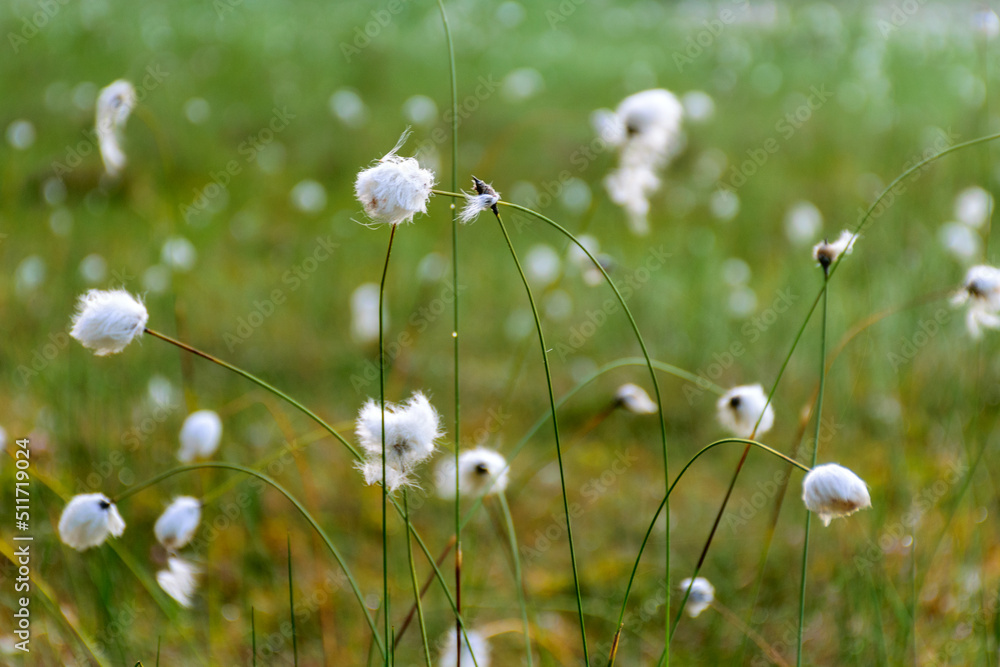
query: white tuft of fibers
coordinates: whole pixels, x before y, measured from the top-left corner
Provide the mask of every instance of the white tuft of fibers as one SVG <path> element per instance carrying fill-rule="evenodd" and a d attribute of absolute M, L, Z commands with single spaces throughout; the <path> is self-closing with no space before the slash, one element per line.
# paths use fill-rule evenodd
<path fill-rule="evenodd" d="M 192 563 L 179 557 L 171 556 L 168 560 L 168 568 L 157 572 L 156 579 L 159 586 L 172 598 L 185 608 L 190 608 L 192 604 L 192 598 L 197 586 L 197 578 L 200 573 L 200 569 Z"/>
<path fill-rule="evenodd" d="M 186 546 L 192 539 L 199 525 L 201 516 L 201 502 L 196 498 L 188 496 L 182 496 L 174 499 L 155 523 L 154 532 L 157 539 L 166 549 L 173 552 Z"/>
<path fill-rule="evenodd" d="M 618 388 L 615 399 L 617 404 L 634 414 L 653 414 L 658 412 L 657 404 L 652 400 L 645 390 L 637 385 L 631 383 L 627 383 Z"/>
<path fill-rule="evenodd" d="M 66 506 L 61 514 L 58 526 L 59 535 L 62 542 L 79 551 L 98 546 L 104 542 L 109 535 L 117 537 L 122 535 L 126 526 L 118 510 L 108 497 L 100 493 L 75 495 Z"/>
<path fill-rule="evenodd" d="M 817 244 L 813 247 L 812 256 L 822 267 L 827 268 L 835 262 L 842 254 L 846 255 L 851 253 L 858 236 L 847 230 L 843 230 L 838 238 L 832 242 L 825 240 Z"/>
<path fill-rule="evenodd" d="M 422 168 L 414 157 L 404 158 L 396 154 L 409 135 L 408 129 L 393 149 L 373 166 L 360 172 L 357 177 L 355 185 L 355 195 L 373 222 L 394 225 L 412 221 L 416 213 L 426 213 L 427 205 L 435 179 L 433 172 Z"/>
<path fill-rule="evenodd" d="M 462 496 L 477 497 L 499 493 L 505 490 L 509 481 L 509 468 L 504 457 L 496 451 L 481 447 L 477 447 L 460 453 L 458 461 L 458 480 L 459 492 Z M 456 484 L 455 461 L 450 456 L 439 465 L 436 476 L 436 486 L 440 497 L 446 499 L 455 499 Z"/>
<path fill-rule="evenodd" d="M 692 578 L 685 578 L 679 583 L 679 587 L 682 592 L 686 592 L 690 585 L 691 590 L 685 608 L 686 613 L 692 618 L 696 617 L 709 607 L 714 600 L 714 588 L 710 582 L 704 577 L 696 577 L 692 582 Z"/>
<path fill-rule="evenodd" d="M 142 333 L 148 320 L 148 313 L 143 303 L 124 290 L 91 290 L 78 298 L 77 311 L 73 318 L 70 335 L 82 343 L 85 347 L 94 351 L 98 357 L 120 352 L 137 336 Z"/>
<path fill-rule="evenodd" d="M 837 464 L 831 463 L 817 466 L 806 475 L 803 481 L 803 500 L 807 509 L 819 515 L 825 526 L 828 526 L 833 518 L 846 517 L 861 509 L 871 507 L 871 499 L 867 486 L 861 478 L 848 469 Z"/>
<path fill-rule="evenodd" d="M 978 265 L 970 268 L 967 272 L 963 286 L 951 299 L 951 305 L 956 306 L 968 304 L 966 323 L 970 334 L 975 340 L 982 336 L 981 328 L 1000 329 L 1000 269 L 987 265 Z"/>
<path fill-rule="evenodd" d="M 767 401 L 767 397 L 761 384 L 755 384 L 735 387 L 726 392 L 717 402 L 717 416 L 720 423 L 737 437 L 748 438 L 754 434 L 754 428 L 760 418 L 760 423 L 756 430 L 756 436 L 762 435 L 770 430 L 774 422 L 774 412 L 772 407 Z"/>
<path fill-rule="evenodd" d="M 126 164 L 126 157 L 121 145 L 121 134 L 128 118 L 137 103 L 136 91 L 131 83 L 125 80 L 116 80 L 100 91 L 97 99 L 95 127 L 100 151 L 106 172 L 113 178 L 117 178 Z"/>
<path fill-rule="evenodd" d="M 435 440 L 443 435 L 440 425 L 440 417 L 423 393 L 415 392 L 405 404 L 398 405 L 386 403 L 384 416 L 385 430 L 385 447 L 386 487 L 391 492 L 411 483 L 410 475 L 416 466 L 431 456 L 436 448 Z M 370 399 L 360 410 L 356 423 L 356 435 L 361 446 L 366 451 L 366 459 L 357 465 L 368 485 L 382 482 L 382 426 L 383 414 L 378 401 Z"/>
<path fill-rule="evenodd" d="M 206 459 L 211 457 L 217 449 L 221 440 L 222 432 L 222 424 L 221 419 L 217 413 L 211 410 L 204 409 L 191 413 L 184 421 L 179 437 L 181 447 L 178 453 L 178 460 L 183 463 L 189 463 L 196 459 Z"/>
<path fill-rule="evenodd" d="M 461 665 L 466 666 L 478 665 L 478 667 L 490 667 L 490 648 L 485 636 L 478 632 L 470 630 L 461 636 Z M 455 629 L 446 634 L 446 640 L 440 656 L 439 667 L 454 667 L 459 663 Z"/>

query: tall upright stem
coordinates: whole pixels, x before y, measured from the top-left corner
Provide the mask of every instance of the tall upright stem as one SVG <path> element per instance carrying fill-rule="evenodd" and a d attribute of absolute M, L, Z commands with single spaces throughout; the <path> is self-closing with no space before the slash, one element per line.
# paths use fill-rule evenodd
<path fill-rule="evenodd" d="M 386 483 L 386 443 L 385 420 L 385 360 L 384 337 L 384 295 L 386 278 L 395 234 L 398 225 L 392 225 L 380 285 L 378 310 L 379 328 L 379 381 L 381 420 L 381 465 L 382 487 L 382 543 L 383 577 L 383 609 L 385 640 L 386 648 L 392 647 L 389 618 L 390 612 L 390 603 L 388 589 L 388 553 L 387 530 L 387 513 L 388 491 Z M 386 667 L 392 664 L 393 651 L 389 650 L 385 653 Z"/>

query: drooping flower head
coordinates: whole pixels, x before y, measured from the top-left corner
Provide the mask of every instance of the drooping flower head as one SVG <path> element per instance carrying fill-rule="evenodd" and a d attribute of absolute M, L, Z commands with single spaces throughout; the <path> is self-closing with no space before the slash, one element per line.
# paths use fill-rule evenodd
<path fill-rule="evenodd" d="M 993 329 L 1000 329 L 1000 269 L 987 265 L 978 265 L 970 268 L 967 272 L 963 286 L 952 298 L 951 302 L 953 306 L 959 306 L 967 303 L 968 307 L 966 321 L 967 327 L 972 337 L 978 339 L 982 334 L 981 327 Z"/>
<path fill-rule="evenodd" d="M 619 387 L 616 393 L 615 400 L 618 405 L 635 414 L 654 414 L 658 412 L 657 404 L 650 398 L 646 391 L 637 385 L 631 383 L 627 383 Z"/>
<path fill-rule="evenodd" d="M 126 526 L 115 505 L 104 494 L 98 493 L 75 495 L 63 510 L 57 527 L 62 542 L 75 549 L 82 551 L 102 544 L 109 535 L 117 537 L 122 535 Z"/>
<path fill-rule="evenodd" d="M 833 518 L 845 517 L 857 511 L 871 506 L 871 499 L 867 486 L 861 478 L 848 469 L 837 464 L 830 463 L 817 466 L 806 475 L 803 481 L 803 500 L 807 509 L 819 515 L 826 527 Z"/>
<path fill-rule="evenodd" d="M 500 493 L 507 488 L 509 470 L 505 458 L 498 452 L 482 447 L 460 452 L 458 463 L 458 477 L 459 493 L 463 496 L 476 497 Z M 452 500 L 455 496 L 456 484 L 455 463 L 453 457 L 449 457 L 440 464 L 436 478 L 439 497 Z"/>
<path fill-rule="evenodd" d="M 435 179 L 433 172 L 422 168 L 414 157 L 404 158 L 396 154 L 410 134 L 406 131 L 394 148 L 373 166 L 360 172 L 355 183 L 355 194 L 367 214 L 374 222 L 395 225 L 405 222 L 410 222 L 417 213 L 426 213 L 427 205 Z"/>
<path fill-rule="evenodd" d="M 217 413 L 211 410 L 203 409 L 192 413 L 185 419 L 179 437 L 181 446 L 178 455 L 178 460 L 183 463 L 189 463 L 196 459 L 206 459 L 211 457 L 217 449 L 221 440 L 222 432 L 222 424 L 221 419 Z"/>
<path fill-rule="evenodd" d="M 200 569 L 192 563 L 179 557 L 171 556 L 168 560 L 168 568 L 157 572 L 156 579 L 159 586 L 172 598 L 185 608 L 190 608 L 192 604 L 192 598 L 197 586 L 197 578 L 200 573 Z"/>
<path fill-rule="evenodd" d="M 710 582 L 705 578 L 699 576 L 694 579 L 692 584 L 692 578 L 685 578 L 680 582 L 679 587 L 682 592 L 686 592 L 690 585 L 691 590 L 685 608 L 686 613 L 692 618 L 696 617 L 712 604 L 714 597 L 714 588 Z"/>
<path fill-rule="evenodd" d="M 85 347 L 94 351 L 98 357 L 120 352 L 137 336 L 142 333 L 148 320 L 148 313 L 143 303 L 124 290 L 91 290 L 78 298 L 77 311 L 73 318 L 70 335 L 82 343 Z"/>
<path fill-rule="evenodd" d="M 100 91 L 96 104 L 96 116 L 95 127 L 102 159 L 107 173 L 113 178 L 117 177 L 126 164 L 126 156 L 121 147 L 121 134 L 128 118 L 137 103 L 136 91 L 131 83 L 125 80 L 116 80 Z"/>
<path fill-rule="evenodd" d="M 478 665 L 478 667 L 490 667 L 490 648 L 486 637 L 477 631 L 470 630 L 461 636 L 461 665 L 466 666 Z M 453 629 L 447 635 L 447 639 L 442 650 L 438 667 L 455 667 L 458 663 L 458 655 L 456 633 Z"/>
<path fill-rule="evenodd" d="M 483 210 L 491 209 L 494 214 L 498 214 L 497 204 L 500 200 L 500 196 L 492 186 L 473 176 L 472 178 L 476 195 L 467 195 L 467 201 L 459 215 L 459 220 L 464 224 L 474 221 Z"/>
<path fill-rule="evenodd" d="M 846 255 L 852 252 L 854 244 L 858 237 L 848 230 L 844 230 L 836 240 L 832 242 L 825 240 L 817 244 L 813 248 L 813 257 L 826 272 L 838 258 L 842 254 Z"/>
<path fill-rule="evenodd" d="M 760 384 L 735 387 L 726 392 L 717 402 L 717 415 L 720 423 L 737 437 L 748 438 L 754 434 L 754 428 L 760 418 L 760 423 L 756 430 L 756 435 L 760 436 L 769 431 L 773 425 L 774 419 L 773 407 L 767 401 L 767 396 Z"/>
<path fill-rule="evenodd" d="M 384 412 L 386 485 L 389 491 L 395 491 L 400 487 L 411 483 L 410 475 L 416 466 L 431 456 L 436 448 L 435 440 L 443 435 L 440 426 L 440 417 L 423 393 L 417 392 L 404 404 L 398 405 L 387 403 Z M 378 401 L 371 399 L 361 408 L 356 424 L 356 434 L 360 444 L 366 453 L 365 459 L 358 465 L 368 485 L 382 482 L 382 412 Z"/>
<path fill-rule="evenodd" d="M 196 498 L 188 496 L 176 497 L 158 519 L 154 527 L 154 532 L 157 539 L 165 548 L 172 552 L 179 550 L 188 544 L 194 536 L 201 518 L 201 502 Z"/>

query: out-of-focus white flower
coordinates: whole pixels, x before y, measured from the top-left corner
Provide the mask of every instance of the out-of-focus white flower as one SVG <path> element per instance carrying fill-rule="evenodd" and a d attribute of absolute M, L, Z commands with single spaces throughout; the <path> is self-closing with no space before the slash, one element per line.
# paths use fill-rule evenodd
<path fill-rule="evenodd" d="M 548 245 L 541 243 L 531 247 L 525 255 L 524 264 L 529 278 L 543 287 L 551 285 L 558 277 L 562 269 L 562 263 L 559 254 Z"/>
<path fill-rule="evenodd" d="M 183 463 L 189 463 L 196 459 L 206 459 L 211 457 L 217 449 L 221 440 L 222 432 L 222 421 L 218 414 L 211 410 L 203 409 L 192 413 L 185 419 L 179 437 L 181 446 L 178 455 L 178 460 Z"/>
<path fill-rule="evenodd" d="M 75 549 L 82 551 L 102 544 L 109 535 L 117 537 L 123 535 L 126 525 L 116 507 L 103 493 L 93 493 L 74 496 L 63 510 L 57 527 L 62 542 Z"/>
<path fill-rule="evenodd" d="M 691 589 L 686 605 L 685 610 L 688 615 L 693 618 L 697 617 L 701 613 L 710 606 L 714 599 L 714 588 L 710 582 L 704 577 L 696 577 L 692 582 L 692 578 L 686 578 L 680 582 L 679 587 L 682 592 L 686 592 L 690 585 Z"/>
<path fill-rule="evenodd" d="M 634 414 L 654 414 L 658 412 L 657 404 L 652 400 L 645 390 L 637 385 L 631 383 L 627 383 L 619 387 L 615 397 L 616 403 Z"/>
<path fill-rule="evenodd" d="M 645 235 L 649 233 L 648 214 L 650 206 L 649 197 L 659 189 L 660 179 L 651 168 L 638 164 L 631 166 L 624 166 L 612 171 L 605 177 L 604 182 L 610 198 L 613 202 L 625 209 L 628 216 L 628 222 L 631 229 L 636 235 Z"/>
<path fill-rule="evenodd" d="M 823 220 L 822 214 L 813 203 L 805 200 L 801 200 L 794 203 L 786 213 L 784 223 L 786 235 L 791 242 L 797 245 L 803 245 L 814 239 L 821 228 Z"/>
<path fill-rule="evenodd" d="M 836 240 L 832 242 L 825 240 L 817 244 L 813 248 L 813 258 L 826 270 L 834 263 L 841 254 L 851 254 L 854 244 L 858 237 L 848 230 L 844 230 Z"/>
<path fill-rule="evenodd" d="M 120 352 L 137 336 L 142 333 L 148 320 L 148 312 L 141 302 L 124 290 L 90 290 L 79 298 L 77 305 L 77 312 L 73 317 L 70 335 L 82 343 L 86 348 L 93 350 L 98 357 Z"/>
<path fill-rule="evenodd" d="M 189 609 L 192 604 L 192 598 L 197 586 L 197 578 L 200 573 L 200 569 L 192 563 L 179 557 L 171 556 L 168 560 L 168 568 L 157 572 L 156 577 L 157 583 L 165 592 L 182 606 Z"/>
<path fill-rule="evenodd" d="M 748 438 L 754 434 L 754 428 L 760 418 L 760 423 L 756 430 L 756 435 L 761 436 L 772 428 L 774 421 L 774 412 L 772 406 L 767 403 L 767 396 L 760 384 L 733 387 L 717 401 L 717 415 L 720 423 L 737 437 Z"/>
<path fill-rule="evenodd" d="M 956 198 L 954 208 L 955 217 L 960 222 L 974 228 L 980 228 L 990 217 L 994 203 L 992 195 L 987 191 L 978 186 L 972 186 L 961 191 Z"/>
<path fill-rule="evenodd" d="M 356 198 L 364 207 L 367 214 L 374 222 L 395 225 L 405 222 L 410 222 L 417 213 L 426 213 L 427 205 L 435 179 L 433 172 L 422 168 L 415 158 L 403 158 L 396 154 L 410 134 L 406 131 L 394 148 L 373 166 L 360 172 L 355 183 Z"/>
<path fill-rule="evenodd" d="M 165 548 L 171 551 L 175 551 L 184 547 L 191 541 L 198 527 L 201 516 L 201 502 L 196 498 L 188 496 L 176 497 L 158 519 L 154 527 L 154 532 L 157 539 Z"/>
<path fill-rule="evenodd" d="M 352 338 L 361 345 L 378 340 L 379 330 L 379 286 L 374 283 L 364 283 L 356 288 L 351 296 L 351 328 Z M 385 326 L 388 327 L 388 312 L 383 317 Z"/>
<path fill-rule="evenodd" d="M 125 80 L 116 80 L 100 91 L 96 104 L 96 119 L 95 126 L 100 150 L 105 169 L 109 176 L 116 178 L 124 167 L 127 160 L 124 152 L 121 147 L 121 134 L 128 118 L 137 103 L 136 91 L 131 83 Z"/>
<path fill-rule="evenodd" d="M 979 339 L 982 334 L 981 327 L 993 329 L 1000 329 L 1000 269 L 987 265 L 978 265 L 970 268 L 967 273 L 962 289 L 952 297 L 951 302 L 954 307 L 968 303 L 966 322 L 968 329 L 973 338 Z"/>
<path fill-rule="evenodd" d="M 847 468 L 832 463 L 816 466 L 806 475 L 803 482 L 803 500 L 807 509 L 819 515 L 826 527 L 833 518 L 845 517 L 857 511 L 871 506 L 871 500 L 867 486 L 861 478 Z"/>
<path fill-rule="evenodd" d="M 386 487 L 391 493 L 404 485 L 411 484 L 410 475 L 417 465 L 431 456 L 436 448 L 435 440 L 443 435 L 440 426 L 440 416 L 422 393 L 416 392 L 405 404 L 397 405 L 386 403 L 384 412 Z M 382 426 L 383 414 L 378 401 L 371 399 L 361 408 L 356 424 L 356 434 L 360 444 L 366 453 L 365 459 L 357 465 L 368 485 L 382 482 Z"/>
<path fill-rule="evenodd" d="M 946 250 L 957 259 L 967 261 L 980 255 L 980 242 L 979 237 L 974 229 L 960 222 L 947 222 L 939 229 L 939 240 Z"/>
<path fill-rule="evenodd" d="M 500 493 L 507 488 L 509 468 L 504 457 L 497 452 L 483 447 L 479 447 L 459 453 L 458 470 L 459 493 L 463 496 L 476 497 Z M 456 486 L 455 463 L 453 457 L 447 457 L 439 466 L 436 478 L 438 494 L 443 498 L 452 500 L 455 496 Z"/>
<path fill-rule="evenodd" d="M 463 208 L 459 215 L 459 220 L 464 224 L 471 222 L 476 219 L 481 212 L 487 209 L 496 209 L 496 206 L 500 199 L 500 196 L 492 186 L 475 177 L 472 178 L 477 195 L 467 195 L 467 203 Z"/>
<path fill-rule="evenodd" d="M 466 666 L 478 665 L 478 667 L 490 667 L 490 649 L 487 639 L 478 632 L 470 630 L 461 636 L 461 665 Z M 458 663 L 458 646 L 455 630 L 451 630 L 446 636 L 439 663 L 439 667 L 455 667 Z"/>

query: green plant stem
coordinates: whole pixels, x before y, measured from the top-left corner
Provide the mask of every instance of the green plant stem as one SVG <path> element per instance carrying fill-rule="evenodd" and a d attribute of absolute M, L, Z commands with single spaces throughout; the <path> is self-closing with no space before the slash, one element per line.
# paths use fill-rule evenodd
<path fill-rule="evenodd" d="M 502 490 L 496 495 L 503 513 L 510 545 L 514 570 L 515 584 L 517 588 L 519 604 L 521 609 L 526 654 L 527 666 L 532 667 L 533 663 L 531 643 L 530 626 L 528 618 L 527 605 L 517 539 L 513 518 L 505 494 Z"/>
<path fill-rule="evenodd" d="M 293 584 L 293 571 L 292 556 L 290 546 L 290 535 L 286 534 L 286 541 L 288 568 L 289 600 L 290 621 L 292 634 L 293 666 L 298 667 L 297 638 L 297 631 L 295 617 L 294 595 Z"/>
<path fill-rule="evenodd" d="M 300 501 L 275 480 L 255 470 L 227 462 L 203 462 L 196 464 L 181 466 L 168 470 L 145 481 L 128 488 L 111 500 L 116 504 L 177 474 L 203 469 L 224 469 L 242 473 L 257 478 L 281 493 L 299 512 L 321 538 L 344 572 L 366 619 L 381 654 L 386 656 L 386 648 L 381 642 L 376 625 L 365 604 L 365 600 L 351 571 L 343 557 L 331 539 Z"/>
<path fill-rule="evenodd" d="M 378 311 L 379 325 L 379 383 L 381 419 L 381 448 L 382 530 L 383 599 L 383 615 L 386 647 L 392 647 L 389 622 L 390 604 L 388 588 L 388 559 L 387 514 L 388 490 L 386 484 L 386 442 L 385 419 L 385 360 L 384 337 L 384 299 L 385 285 L 394 238 L 398 225 L 391 225 L 391 229 L 380 283 Z M 385 658 L 387 667 L 392 664 L 393 653 L 390 651 L 385 654 Z"/>
<path fill-rule="evenodd" d="M 687 462 L 674 480 L 669 486 L 666 494 L 655 513 L 644 536 L 630 575 L 621 607 L 618 622 L 618 630 L 613 644 L 614 648 L 608 662 L 609 667 L 614 664 L 615 653 L 624 624 L 624 616 L 630 594 L 642 555 L 660 514 L 667 505 L 670 494 L 687 471 L 702 455 L 718 446 L 729 443 L 738 443 L 743 444 L 747 447 L 757 447 L 808 473 L 809 468 L 786 455 L 762 443 L 750 439 L 738 438 L 725 438 L 706 445 L 700 450 Z"/>
<path fill-rule="evenodd" d="M 822 300 L 819 389 L 816 406 L 815 426 L 811 466 L 815 467 L 817 461 L 826 375 L 826 345 L 828 322 L 828 304 L 829 276 L 824 270 L 824 286 L 822 292 Z M 802 667 L 802 650 L 804 631 L 805 608 L 809 539 L 812 513 L 807 510 L 806 515 L 800 581 L 796 662 L 797 667 Z"/>
<path fill-rule="evenodd" d="M 411 538 L 409 529 L 411 525 L 408 504 L 408 493 L 404 487 L 403 494 L 403 502 L 404 516 L 407 523 L 407 553 L 413 588 L 418 619 L 421 632 L 422 643 L 427 667 L 432 667 L 432 659 L 429 645 L 421 599 L 421 592 L 417 577 L 416 568 L 413 556 Z"/>
<path fill-rule="evenodd" d="M 535 323 L 540 346 L 545 374 L 559 470 L 571 563 L 585 665 L 590 665 L 582 599 L 569 507 L 557 414 L 548 358 L 548 349 L 546 345 L 540 319 L 530 285 L 520 263 L 506 228 L 499 213 L 496 213 L 496 219 L 526 291 Z"/>

